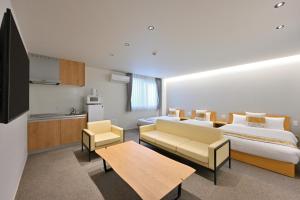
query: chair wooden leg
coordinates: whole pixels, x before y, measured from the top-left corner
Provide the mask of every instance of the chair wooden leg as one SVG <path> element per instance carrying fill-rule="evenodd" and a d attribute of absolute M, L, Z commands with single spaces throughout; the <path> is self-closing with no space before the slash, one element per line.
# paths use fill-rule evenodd
<path fill-rule="evenodd" d="M 83 153 L 83 130 L 81 135 L 82 137 L 81 138 L 81 142 L 82 148 L 81 149 Z"/>
<path fill-rule="evenodd" d="M 92 151 L 88 150 L 89 156 L 88 154 L 89 158 L 89 163 L 91 160 L 91 152 Z"/>
<path fill-rule="evenodd" d="M 217 170 L 214 170 L 214 185 L 218 184 L 217 183 Z"/>

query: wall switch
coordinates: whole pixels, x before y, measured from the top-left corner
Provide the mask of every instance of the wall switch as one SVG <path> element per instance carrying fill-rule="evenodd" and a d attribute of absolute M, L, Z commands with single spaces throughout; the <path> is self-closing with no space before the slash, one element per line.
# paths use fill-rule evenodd
<path fill-rule="evenodd" d="M 298 121 L 297 120 L 293 120 L 292 124 L 294 125 L 292 126 L 298 126 Z"/>

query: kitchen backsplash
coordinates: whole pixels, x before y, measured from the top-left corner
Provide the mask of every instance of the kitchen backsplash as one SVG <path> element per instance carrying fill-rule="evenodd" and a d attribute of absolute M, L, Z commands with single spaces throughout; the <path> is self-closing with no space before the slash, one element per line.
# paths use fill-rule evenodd
<path fill-rule="evenodd" d="M 30 84 L 30 114 L 51 113 L 70 113 L 72 107 L 75 107 L 79 112 L 83 111 L 84 100 L 85 94 L 85 88 L 78 87 L 72 86 L 62 86 L 42 85 Z"/>

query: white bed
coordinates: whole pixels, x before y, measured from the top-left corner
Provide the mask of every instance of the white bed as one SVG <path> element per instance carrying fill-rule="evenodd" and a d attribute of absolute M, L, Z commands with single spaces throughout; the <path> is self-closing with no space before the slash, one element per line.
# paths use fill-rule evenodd
<path fill-rule="evenodd" d="M 181 123 L 184 123 L 196 125 L 208 127 L 213 127 L 213 122 L 211 121 L 204 121 L 193 119 L 189 119 L 181 121 Z"/>
<path fill-rule="evenodd" d="M 147 125 L 152 124 L 154 124 L 158 118 L 159 119 L 174 121 L 180 121 L 180 118 L 179 117 L 163 116 L 156 116 L 158 117 L 154 117 L 146 118 L 138 119 L 137 124 L 139 126 Z"/>
<path fill-rule="evenodd" d="M 228 124 L 219 128 L 224 131 L 225 136 L 231 140 L 231 148 L 234 150 L 245 153 L 262 157 L 285 162 L 296 164 L 300 161 L 300 150 L 296 148 L 291 147 L 278 144 L 269 143 L 252 140 L 237 137 L 230 135 L 226 135 L 226 132 L 231 133 L 235 133 L 251 135 L 256 136 L 254 135 L 260 136 L 283 140 L 291 143 L 297 146 L 298 140 L 292 132 L 288 131 L 271 129 L 263 128 L 250 127 L 245 125 L 237 124 Z"/>

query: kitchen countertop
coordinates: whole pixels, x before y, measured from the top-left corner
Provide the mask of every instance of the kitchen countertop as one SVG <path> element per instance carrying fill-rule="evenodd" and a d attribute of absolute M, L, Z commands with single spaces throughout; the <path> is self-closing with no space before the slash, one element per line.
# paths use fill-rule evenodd
<path fill-rule="evenodd" d="M 52 120 L 69 119 L 84 118 L 88 115 L 86 113 L 74 114 L 68 114 L 52 113 L 49 113 L 45 114 L 34 114 L 29 116 L 28 121 L 28 122 L 39 121 Z"/>

